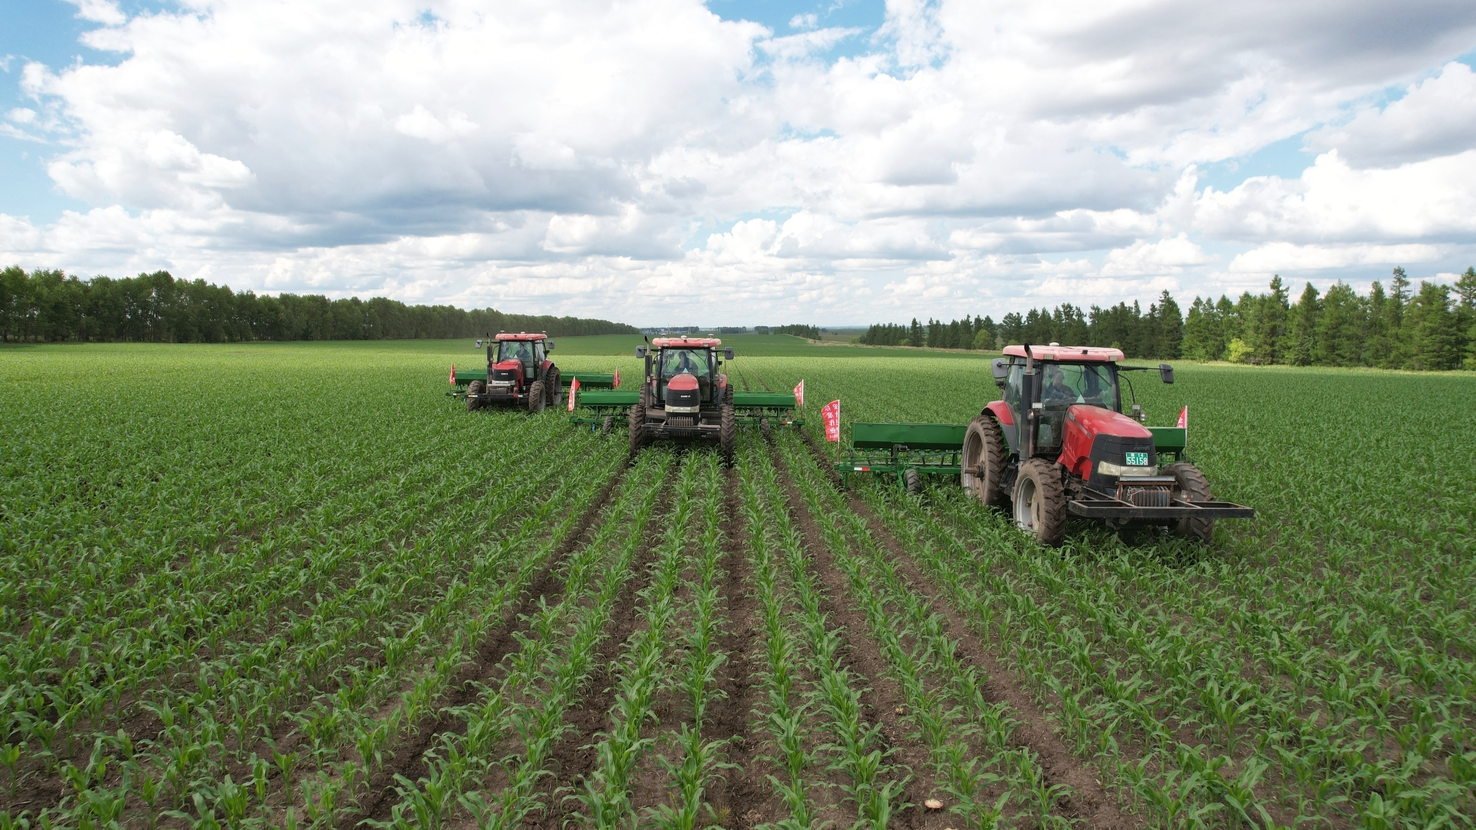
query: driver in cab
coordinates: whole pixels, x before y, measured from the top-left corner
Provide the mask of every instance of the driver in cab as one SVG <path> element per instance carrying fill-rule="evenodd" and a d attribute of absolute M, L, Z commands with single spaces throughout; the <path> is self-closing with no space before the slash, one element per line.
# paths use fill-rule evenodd
<path fill-rule="evenodd" d="M 668 352 L 665 358 L 663 374 L 667 380 L 680 374 L 691 374 L 698 380 L 700 397 L 707 401 L 710 381 L 706 360 L 694 358 L 691 350 L 677 349 Z"/>

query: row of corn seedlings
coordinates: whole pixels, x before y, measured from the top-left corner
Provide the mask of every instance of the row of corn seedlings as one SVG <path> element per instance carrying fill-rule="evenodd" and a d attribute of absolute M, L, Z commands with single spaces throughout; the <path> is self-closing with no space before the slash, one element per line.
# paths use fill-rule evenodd
<path fill-rule="evenodd" d="M 398 802 L 392 807 L 390 819 L 375 826 L 436 828 L 462 810 L 469 812 L 479 827 L 516 827 L 531 814 L 546 809 L 538 785 L 551 774 L 547 767 L 554 746 L 567 731 L 564 715 L 581 700 L 613 611 L 655 510 L 668 459 L 650 454 L 629 474 L 616 499 L 605 511 L 598 530 L 561 569 L 562 594 L 553 604 L 540 601 L 536 611 L 520 620 L 519 651 L 504 661 L 505 674 L 496 687 L 458 713 L 466 723 L 465 733 L 445 733 L 426 755 L 427 775 L 413 782 L 397 776 Z M 490 792 L 480 786 L 488 779 L 499 779 L 500 788 Z M 498 758 L 498 750 L 511 739 L 513 752 Z"/>

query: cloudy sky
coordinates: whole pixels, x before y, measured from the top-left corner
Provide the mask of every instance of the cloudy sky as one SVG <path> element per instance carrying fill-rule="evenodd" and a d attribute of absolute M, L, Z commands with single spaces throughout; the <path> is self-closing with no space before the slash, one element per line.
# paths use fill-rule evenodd
<path fill-rule="evenodd" d="M 0 59 L 0 263 L 117 276 L 160 269 L 260 292 L 310 292 L 597 316 L 637 323 L 861 323 L 1138 299 L 1258 290 L 1277 272 L 1295 286 L 1346 281 L 1362 290 L 1400 264 L 1416 278 L 1447 280 L 1476 261 L 1476 9 L 1472 0 L 1205 3 L 1200 0 L 503 0 L 184 0 L 3 0 Z"/>

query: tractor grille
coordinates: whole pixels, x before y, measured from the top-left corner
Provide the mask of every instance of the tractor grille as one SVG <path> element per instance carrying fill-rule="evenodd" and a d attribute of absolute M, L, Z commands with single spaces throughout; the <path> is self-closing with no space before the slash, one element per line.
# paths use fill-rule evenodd
<path fill-rule="evenodd" d="M 1139 507 L 1167 507 L 1171 506 L 1173 482 L 1153 483 L 1129 483 L 1119 480 L 1117 488 L 1117 499 Z"/>
<path fill-rule="evenodd" d="M 694 424 L 694 420 L 692 417 L 670 416 L 667 419 L 667 425 L 673 427 L 692 427 Z"/>

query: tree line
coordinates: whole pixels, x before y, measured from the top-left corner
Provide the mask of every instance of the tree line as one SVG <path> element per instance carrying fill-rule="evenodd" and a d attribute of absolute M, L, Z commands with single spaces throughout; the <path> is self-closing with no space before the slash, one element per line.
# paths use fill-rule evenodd
<path fill-rule="evenodd" d="M 75 341 L 194 342 L 432 339 L 475 337 L 504 330 L 546 331 L 555 336 L 638 333 L 635 327 L 603 320 L 503 313 L 490 308 L 467 310 L 447 305 L 409 305 L 386 298 L 330 300 L 321 295 L 260 296 L 199 280 L 175 280 L 166 270 L 116 280 L 101 275 L 85 281 L 56 270 L 39 269 L 28 272 L 13 266 L 0 271 L 0 341 L 40 342 Z"/>
<path fill-rule="evenodd" d="M 1184 320 L 1179 307 L 1166 290 L 1145 312 L 1138 302 L 1119 304 L 1105 308 L 1094 306 L 1087 311 L 1067 302 L 1054 309 L 1032 309 L 1024 314 L 1013 312 L 1006 314 L 997 323 L 990 316 L 965 318 L 946 322 L 930 319 L 924 324 L 915 318 L 909 324 L 874 324 L 857 341 L 871 345 L 910 346 L 997 351 L 1009 344 L 1058 342 L 1076 345 L 1099 345 L 1117 347 L 1131 358 L 1178 357 L 1184 332 Z"/>
<path fill-rule="evenodd" d="M 954 320 L 872 325 L 857 341 L 869 345 L 915 346 L 996 351 L 1008 344 L 1055 342 L 1120 348 L 1128 358 L 1215 360 L 1264 365 L 1362 366 L 1420 370 L 1476 369 L 1476 268 L 1468 268 L 1453 286 L 1423 280 L 1416 290 L 1402 267 L 1395 268 L 1388 289 L 1376 280 L 1365 297 L 1339 281 L 1323 294 L 1310 282 L 1294 304 L 1280 276 L 1274 276 L 1265 294 L 1243 293 L 1238 300 L 1195 298 L 1185 316 L 1167 290 L 1144 312 L 1137 302 L 1083 310 L 1071 304 L 1004 315 L 997 324 L 990 316 Z"/>

